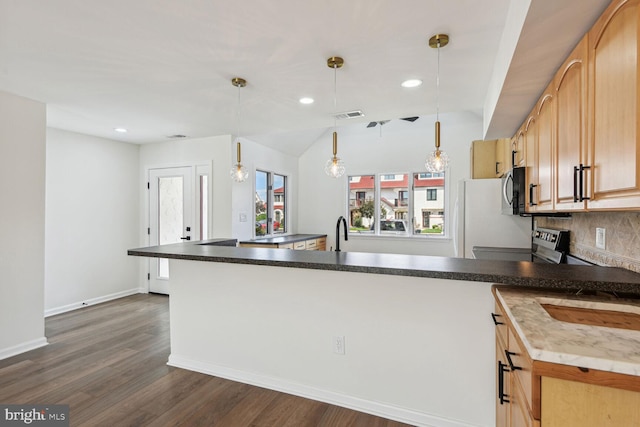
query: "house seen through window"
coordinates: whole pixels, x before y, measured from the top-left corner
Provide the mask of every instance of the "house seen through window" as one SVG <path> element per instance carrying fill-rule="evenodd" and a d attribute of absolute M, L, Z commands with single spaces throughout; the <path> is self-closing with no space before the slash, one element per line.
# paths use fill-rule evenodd
<path fill-rule="evenodd" d="M 445 173 L 416 173 L 357 175 L 349 176 L 349 229 L 351 233 L 370 235 L 443 236 L 445 232 Z"/>

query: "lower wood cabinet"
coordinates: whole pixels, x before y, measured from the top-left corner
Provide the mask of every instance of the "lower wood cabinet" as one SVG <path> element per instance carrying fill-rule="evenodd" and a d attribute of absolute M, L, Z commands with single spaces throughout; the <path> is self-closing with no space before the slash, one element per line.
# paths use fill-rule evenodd
<path fill-rule="evenodd" d="M 531 359 L 515 329 L 506 315 L 500 301 L 496 299 L 495 311 L 492 315 L 496 328 L 496 427 L 615 427 L 640 426 L 640 377 L 538 361 Z"/>
<path fill-rule="evenodd" d="M 596 426 L 601 427 L 640 426 L 640 393 L 626 390 L 548 377 L 542 377 L 542 425 L 546 427 L 575 427 Z"/>
<path fill-rule="evenodd" d="M 326 250 L 326 237 L 322 237 L 316 238 L 302 240 L 298 240 L 294 242 L 275 243 L 266 241 L 264 242 L 257 241 L 241 242 L 237 245 L 240 247 L 269 248 L 303 250 L 319 250 L 323 251 Z"/>

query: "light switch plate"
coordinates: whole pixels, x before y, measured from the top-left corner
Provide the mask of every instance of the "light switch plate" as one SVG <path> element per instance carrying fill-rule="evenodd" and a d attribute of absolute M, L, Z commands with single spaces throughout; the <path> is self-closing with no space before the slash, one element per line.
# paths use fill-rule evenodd
<path fill-rule="evenodd" d="M 605 249 L 606 241 L 606 235 L 605 228 L 596 228 L 596 242 L 595 244 L 596 248 L 601 249 Z"/>
<path fill-rule="evenodd" d="M 239 222 L 247 222 L 247 214 L 245 212 L 241 212 L 239 215 Z"/>

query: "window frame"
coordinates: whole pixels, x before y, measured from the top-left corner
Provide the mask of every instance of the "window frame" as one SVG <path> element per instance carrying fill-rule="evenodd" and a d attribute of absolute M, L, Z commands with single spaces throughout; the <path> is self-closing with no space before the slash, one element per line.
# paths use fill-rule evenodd
<path fill-rule="evenodd" d="M 262 168 L 256 168 L 253 183 L 253 195 L 254 199 L 258 192 L 257 181 L 258 174 L 266 174 L 266 203 L 267 205 L 265 234 L 257 234 L 257 226 L 253 226 L 253 235 L 255 239 L 270 238 L 289 234 L 291 229 L 290 219 L 290 212 L 289 175 L 276 172 Z M 284 231 L 281 233 L 276 233 L 274 229 L 274 223 L 276 215 L 275 191 L 276 189 L 274 184 L 276 175 L 283 178 L 284 193 L 282 196 L 284 208 L 283 212 L 284 220 Z M 254 211 L 253 218 L 254 224 L 258 224 L 257 215 L 255 212 L 255 200 L 253 201 Z"/>
<path fill-rule="evenodd" d="M 456 227 L 452 222 L 453 217 L 449 211 L 448 203 L 450 191 L 450 185 L 448 177 L 448 171 L 436 174 L 428 173 L 431 177 L 426 176 L 427 172 L 419 171 L 420 172 L 375 173 L 350 174 L 347 178 L 346 203 L 346 217 L 349 223 L 348 231 L 351 236 L 369 236 L 387 238 L 437 239 L 450 239 L 452 227 Z M 419 177 L 423 179 L 434 179 L 441 178 L 445 181 L 442 187 L 442 206 L 437 210 L 444 212 L 442 216 L 444 227 L 443 233 L 416 233 L 414 230 L 417 219 L 422 225 L 424 216 L 424 210 L 416 214 L 414 208 L 416 204 L 416 189 L 414 185 L 415 177 Z M 381 221 L 387 221 L 387 219 L 380 218 L 382 186 L 380 183 L 394 181 L 388 178 L 392 175 L 404 175 L 408 176 L 407 188 L 408 196 L 406 200 L 407 216 L 405 223 L 406 232 L 385 232 L 381 230 Z M 374 223 L 372 232 L 352 230 L 351 218 L 352 209 L 350 205 L 351 187 L 352 177 L 366 177 L 374 176 L 374 211 L 379 214 L 373 218 Z M 436 199 L 428 202 L 439 201 L 439 188 L 433 188 L 436 192 Z M 402 188 L 396 194 L 402 193 L 406 189 Z M 420 215 L 419 219 L 416 215 Z"/>

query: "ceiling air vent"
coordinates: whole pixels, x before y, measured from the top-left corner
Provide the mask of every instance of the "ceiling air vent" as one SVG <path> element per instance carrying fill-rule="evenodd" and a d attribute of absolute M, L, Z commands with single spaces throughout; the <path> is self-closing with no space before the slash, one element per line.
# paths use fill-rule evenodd
<path fill-rule="evenodd" d="M 354 111 L 344 112 L 335 114 L 334 118 L 339 119 L 349 119 L 353 118 L 364 117 L 364 113 L 360 110 L 356 110 Z"/>
<path fill-rule="evenodd" d="M 178 139 L 185 138 L 188 136 L 180 134 L 174 134 L 176 135 L 171 135 L 167 136 L 167 138 L 172 139 Z"/>

